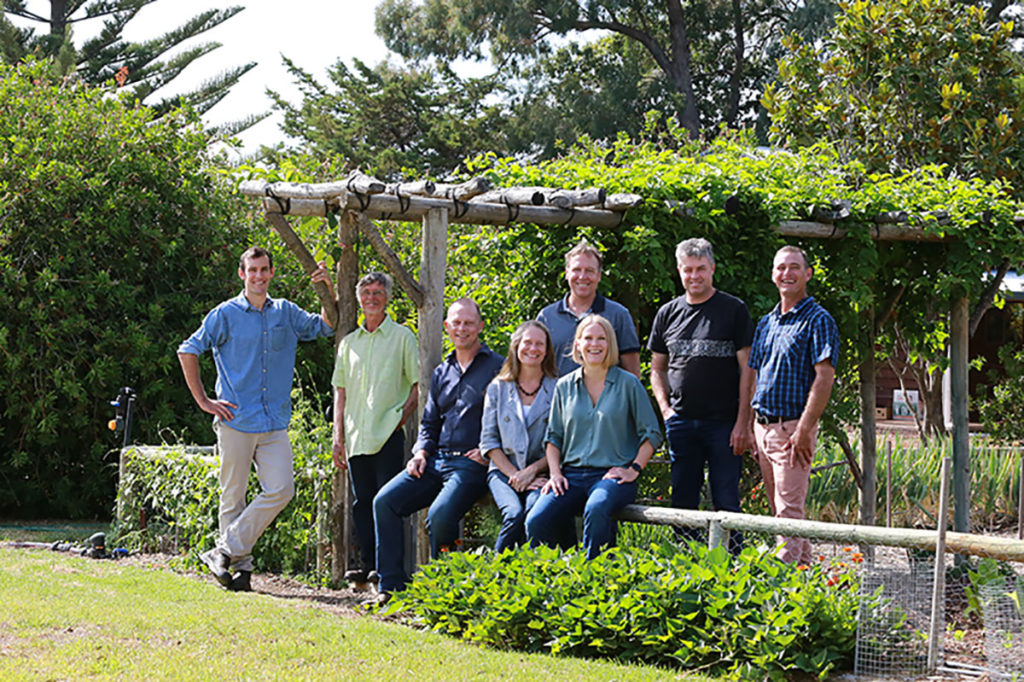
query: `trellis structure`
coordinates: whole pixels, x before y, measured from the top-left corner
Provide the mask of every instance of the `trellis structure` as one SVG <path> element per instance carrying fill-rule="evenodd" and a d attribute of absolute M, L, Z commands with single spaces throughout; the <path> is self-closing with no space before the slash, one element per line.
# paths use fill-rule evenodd
<path fill-rule="evenodd" d="M 606 195 L 603 189 L 570 190 L 528 187 L 493 189 L 484 177 L 459 184 L 436 184 L 430 181 L 389 184 L 354 171 L 345 181 L 316 184 L 241 182 L 241 193 L 261 200 L 267 218 L 309 274 L 317 267 L 312 255 L 287 222 L 286 216 L 322 216 L 339 213 L 338 242 L 342 250 L 337 265 L 338 300 L 331 299 L 326 286 L 318 285 L 317 294 L 337 330 L 336 343 L 356 326 L 357 304 L 354 294 L 359 268 L 353 245 L 362 232 L 393 276 L 417 308 L 419 315 L 420 414 L 426 399 L 431 373 L 442 357 L 447 232 L 449 223 L 503 225 L 516 222 L 550 225 L 617 227 L 628 209 L 639 204 L 644 198 L 631 194 Z M 951 302 L 951 368 L 953 437 L 954 529 L 964 533 L 969 527 L 968 362 L 969 302 L 964 294 Z M 862 525 L 874 525 L 876 510 L 875 366 L 872 352 L 866 352 L 859 371 L 862 418 L 860 431 L 861 466 L 847 453 L 849 463 L 860 489 L 860 516 Z M 402 265 L 373 220 L 422 221 L 420 281 L 415 279 Z M 835 223 L 849 214 L 848 207 L 835 206 L 815 211 L 811 221 L 784 221 L 773 227 L 780 235 L 804 238 L 842 239 L 848 231 Z M 336 579 L 342 575 L 350 541 L 350 530 L 347 477 L 343 471 L 335 477 L 333 514 L 335 521 L 332 573 Z M 873 239 L 884 241 L 949 241 L 954 238 L 935 234 L 909 224 L 907 213 L 892 212 L 877 216 L 870 231 Z M 867 310 L 862 324 L 873 329 L 876 319 L 885 319 L 891 311 Z M 688 207 L 670 202 L 669 209 L 685 216 Z M 949 223 L 948 215 L 936 214 L 928 217 L 941 225 Z M 426 542 L 418 542 L 419 560 L 426 561 Z"/>

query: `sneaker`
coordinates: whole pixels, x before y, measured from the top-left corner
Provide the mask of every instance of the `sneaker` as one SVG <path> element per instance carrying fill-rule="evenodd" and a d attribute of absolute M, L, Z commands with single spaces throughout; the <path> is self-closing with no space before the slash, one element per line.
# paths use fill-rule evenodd
<path fill-rule="evenodd" d="M 239 570 L 234 576 L 228 588 L 229 591 L 242 592 L 252 592 L 251 581 L 251 572 L 247 570 Z"/>
<path fill-rule="evenodd" d="M 217 547 L 201 554 L 200 559 L 209 569 L 219 583 L 225 588 L 229 588 L 233 579 L 230 570 L 230 557 Z"/>
<path fill-rule="evenodd" d="M 368 572 L 365 570 L 348 570 L 344 575 L 344 579 L 349 582 L 356 583 L 366 583 L 368 580 Z"/>

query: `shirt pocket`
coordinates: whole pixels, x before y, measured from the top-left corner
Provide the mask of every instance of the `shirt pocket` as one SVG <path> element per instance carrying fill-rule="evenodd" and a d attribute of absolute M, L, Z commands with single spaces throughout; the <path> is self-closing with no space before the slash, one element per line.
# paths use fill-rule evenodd
<path fill-rule="evenodd" d="M 270 329 L 271 350 L 275 352 L 279 352 L 284 350 L 287 344 L 288 328 L 284 326 L 277 326 Z"/>

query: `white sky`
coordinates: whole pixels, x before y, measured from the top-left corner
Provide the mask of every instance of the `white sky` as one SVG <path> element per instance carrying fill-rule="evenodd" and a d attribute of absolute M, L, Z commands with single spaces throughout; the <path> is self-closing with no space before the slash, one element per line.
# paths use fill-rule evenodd
<path fill-rule="evenodd" d="M 223 46 L 194 62 L 171 85 L 174 91 L 190 89 L 227 68 L 253 61 L 258 63 L 206 117 L 209 124 L 237 120 L 247 115 L 270 110 L 271 103 L 264 93 L 269 86 L 294 102 L 301 100 L 280 60 L 282 53 L 322 82 L 326 80 L 326 69 L 340 58 L 350 65 L 353 56 L 372 66 L 388 57 L 388 50 L 374 32 L 374 0 L 239 0 L 235 2 L 188 0 L 158 0 L 145 8 L 126 26 L 125 38 L 139 41 L 154 38 L 178 26 L 204 9 L 243 5 L 245 9 L 226 22 L 192 40 L 196 42 L 219 42 Z M 280 114 L 275 115 L 241 134 L 245 153 L 256 151 L 261 144 L 272 145 L 285 139 L 279 128 Z M 75 24 L 75 43 L 95 34 L 103 24 L 101 18 Z M 49 16 L 49 3 L 42 0 L 28 0 L 28 10 Z M 27 23 L 13 18 L 20 26 Z M 158 95 L 175 94 L 169 90 Z"/>

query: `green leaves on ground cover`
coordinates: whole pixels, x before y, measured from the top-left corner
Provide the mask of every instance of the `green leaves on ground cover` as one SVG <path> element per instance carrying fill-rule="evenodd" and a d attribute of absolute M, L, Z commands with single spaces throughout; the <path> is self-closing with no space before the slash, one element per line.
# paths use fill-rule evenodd
<path fill-rule="evenodd" d="M 389 613 L 408 611 L 432 629 L 499 648 L 536 651 L 672 665 L 719 674 L 781 677 L 788 671 L 804 671 L 822 675 L 851 661 L 855 642 L 857 603 L 856 580 L 848 573 L 830 576 L 822 566 L 799 570 L 778 560 L 772 553 L 749 548 L 734 559 L 722 548 L 711 550 L 693 544 L 690 552 L 678 552 L 673 546 L 653 544 L 649 549 L 612 549 L 590 562 L 579 552 L 562 553 L 546 547 L 505 552 L 496 556 L 487 550 L 449 553 L 420 569 L 409 588 L 386 607 Z"/>

